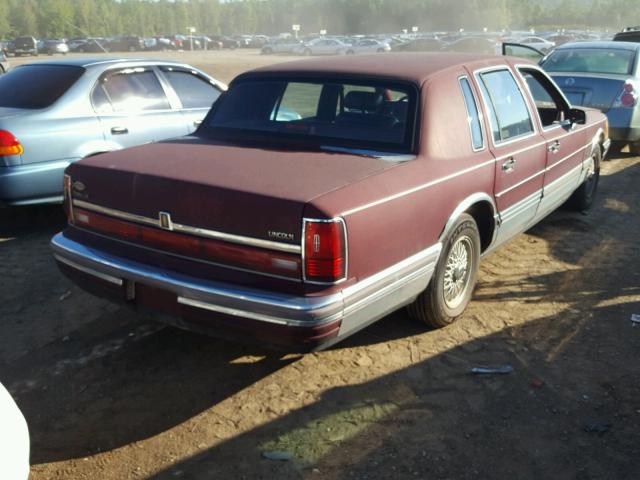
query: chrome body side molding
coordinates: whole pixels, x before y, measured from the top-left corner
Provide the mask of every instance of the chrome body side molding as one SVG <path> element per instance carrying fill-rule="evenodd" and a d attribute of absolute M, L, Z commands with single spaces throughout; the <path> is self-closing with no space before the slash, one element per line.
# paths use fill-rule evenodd
<path fill-rule="evenodd" d="M 453 226 L 459 217 L 471 207 L 476 204 L 482 202 L 487 202 L 491 207 L 494 223 L 497 218 L 497 208 L 494 200 L 491 196 L 484 192 L 476 192 L 466 198 L 457 206 L 448 219 L 439 238 L 441 243 Z"/>
<path fill-rule="evenodd" d="M 231 243 L 248 246 L 297 254 L 301 254 L 301 246 L 237 235 L 197 227 L 189 226 L 173 222 L 172 225 L 172 230 L 206 238 L 224 241 Z M 97 205 L 83 200 L 73 199 L 73 205 L 75 206 L 121 219 L 155 227 L 162 228 L 159 219 L 151 218 Z"/>
<path fill-rule="evenodd" d="M 292 295 L 236 286 L 221 282 L 201 279 L 128 260 L 87 247 L 66 237 L 61 232 L 52 239 L 51 244 L 56 260 L 70 267 L 114 284 L 140 283 L 175 293 L 179 304 L 218 313 L 292 327 L 310 327 L 342 320 L 338 339 L 344 338 L 385 315 L 411 302 L 428 284 L 438 259 L 442 247 L 439 243 L 338 292 L 316 297 Z"/>

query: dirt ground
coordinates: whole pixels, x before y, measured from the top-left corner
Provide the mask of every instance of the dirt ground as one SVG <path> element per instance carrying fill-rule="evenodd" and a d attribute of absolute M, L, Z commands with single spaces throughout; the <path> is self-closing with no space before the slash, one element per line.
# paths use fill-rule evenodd
<path fill-rule="evenodd" d="M 474 301 L 456 324 L 441 330 L 429 330 L 409 320 L 405 311 L 397 312 L 328 351 L 302 356 L 277 354 L 252 346 L 233 344 L 157 324 L 81 291 L 57 272 L 47 242 L 66 223 L 59 206 L 2 210 L 0 219 L 0 381 L 11 391 L 29 423 L 32 443 L 32 479 L 405 479 L 640 479 L 640 327 L 629 320 L 640 309 L 640 158 L 619 154 L 604 164 L 597 205 L 587 215 L 560 210 L 483 260 Z M 281 59 L 251 52 L 175 54 L 225 81 L 248 67 Z M 473 366 L 513 365 L 510 374 L 477 376 L 468 373 Z"/>

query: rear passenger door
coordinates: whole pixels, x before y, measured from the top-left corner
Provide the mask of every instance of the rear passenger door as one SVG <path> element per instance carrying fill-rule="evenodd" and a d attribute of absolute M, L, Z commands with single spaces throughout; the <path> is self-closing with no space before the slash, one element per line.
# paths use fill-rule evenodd
<path fill-rule="evenodd" d="M 100 77 L 91 94 L 92 103 L 102 126 L 105 139 L 124 148 L 174 137 L 185 135 L 189 132 L 179 110 L 172 105 L 153 68 L 149 67 L 136 67 L 108 71 Z"/>
<path fill-rule="evenodd" d="M 546 161 L 546 146 L 538 131 L 525 96 L 512 71 L 506 65 L 473 72 L 482 97 L 490 140 L 490 148 L 496 160 L 494 195 L 501 222 L 496 242 L 500 243 L 523 231 L 532 222 L 541 199 Z"/>
<path fill-rule="evenodd" d="M 160 70 L 169 87 L 174 92 L 188 132 L 191 133 L 197 129 L 210 109 L 213 104 L 218 98 L 223 91 L 214 83 L 194 70 L 190 70 L 178 67 L 168 66 L 160 66 Z"/>

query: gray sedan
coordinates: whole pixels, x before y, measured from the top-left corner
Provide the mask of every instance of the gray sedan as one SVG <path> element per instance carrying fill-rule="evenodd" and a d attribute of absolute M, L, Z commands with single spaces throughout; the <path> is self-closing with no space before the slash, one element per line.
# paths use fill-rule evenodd
<path fill-rule="evenodd" d="M 62 201 L 63 171 L 70 163 L 89 156 L 142 144 L 190 134 L 195 130 L 226 86 L 191 66 L 179 63 L 138 60 L 106 59 L 102 58 L 34 63 L 17 67 L 0 77 L 0 205 L 22 205 Z"/>

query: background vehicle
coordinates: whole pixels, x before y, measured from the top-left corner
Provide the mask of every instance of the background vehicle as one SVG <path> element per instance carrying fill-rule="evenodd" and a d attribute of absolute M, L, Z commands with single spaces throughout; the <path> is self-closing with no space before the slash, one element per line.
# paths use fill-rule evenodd
<path fill-rule="evenodd" d="M 302 42 L 293 38 L 289 38 L 285 39 L 281 38 L 272 38 L 262 47 L 261 52 L 263 54 L 270 54 L 293 53 L 302 43 Z"/>
<path fill-rule="evenodd" d="M 9 393 L 0 382 L 0 418 L 2 422 L 2 428 L 0 428 L 0 478 L 10 480 L 27 480 L 29 476 L 29 469 L 30 443 L 28 427 L 24 417 L 22 413 Z"/>
<path fill-rule="evenodd" d="M 192 66 L 180 63 L 98 58 L 43 62 L 18 66 L 0 78 L 0 204 L 16 205 L 60 201 L 62 193 L 62 173 L 68 164 L 84 157 L 145 143 L 188 134 L 195 130 L 225 86 Z"/>
<path fill-rule="evenodd" d="M 434 52 L 441 51 L 445 45 L 444 42 L 434 38 L 418 38 L 405 43 L 398 44 L 397 46 L 392 46 L 392 50 L 412 52 Z"/>
<path fill-rule="evenodd" d="M 64 39 L 46 39 L 41 41 L 41 46 L 39 46 L 39 51 L 44 54 L 52 55 L 55 54 L 59 54 L 66 55 L 70 51 L 69 47 Z"/>
<path fill-rule="evenodd" d="M 4 51 L 0 51 L 0 75 L 4 74 L 5 73 L 10 69 L 10 65 L 7 57 Z"/>
<path fill-rule="evenodd" d="M 628 143 L 633 152 L 640 154 L 640 74 L 638 62 L 640 47 L 640 43 L 611 41 L 607 42 L 579 42 L 565 44 L 557 48 L 541 62 L 541 66 L 552 76 L 572 104 L 582 106 L 597 108 L 606 114 L 609 121 L 609 134 L 615 148 L 619 148 Z"/>
<path fill-rule="evenodd" d="M 103 46 L 107 51 L 112 52 L 122 52 L 127 51 L 131 52 L 144 50 L 144 42 L 143 38 L 136 36 L 123 36 L 121 37 L 115 37 L 105 42 Z"/>
<path fill-rule="evenodd" d="M 465 53 L 472 53 L 492 55 L 497 53 L 497 45 L 495 41 L 482 37 L 473 37 L 464 37 L 454 41 L 444 46 L 443 51 Z"/>
<path fill-rule="evenodd" d="M 613 41 L 639 42 L 640 42 L 640 26 L 635 27 L 627 27 L 622 31 L 615 34 L 613 38 Z"/>
<path fill-rule="evenodd" d="M 529 37 L 525 37 L 518 39 L 518 43 L 524 44 L 537 49 L 545 53 L 554 48 L 555 47 L 555 43 L 551 41 L 546 40 L 540 37 L 530 36 Z"/>
<path fill-rule="evenodd" d="M 293 53 L 305 55 L 329 55 L 344 54 L 351 46 L 348 44 L 336 39 L 326 38 L 319 38 L 295 47 Z"/>
<path fill-rule="evenodd" d="M 235 49 L 240 47 L 240 42 L 237 40 L 227 36 L 219 35 L 209 35 L 209 38 L 213 41 L 222 43 L 222 48 L 229 49 Z"/>
<path fill-rule="evenodd" d="M 106 39 L 99 37 L 92 38 L 77 40 L 71 43 L 70 46 L 71 51 L 79 53 L 103 53 L 107 52 L 105 47 Z"/>
<path fill-rule="evenodd" d="M 382 53 L 391 51 L 391 47 L 386 43 L 379 41 L 371 39 L 364 39 L 356 42 L 352 45 L 346 49 L 345 54 L 367 53 Z"/>
<path fill-rule="evenodd" d="M 17 37 L 14 41 L 13 50 L 15 56 L 30 55 L 37 56 L 38 54 L 37 42 L 34 37 L 26 36 L 21 37 Z"/>

